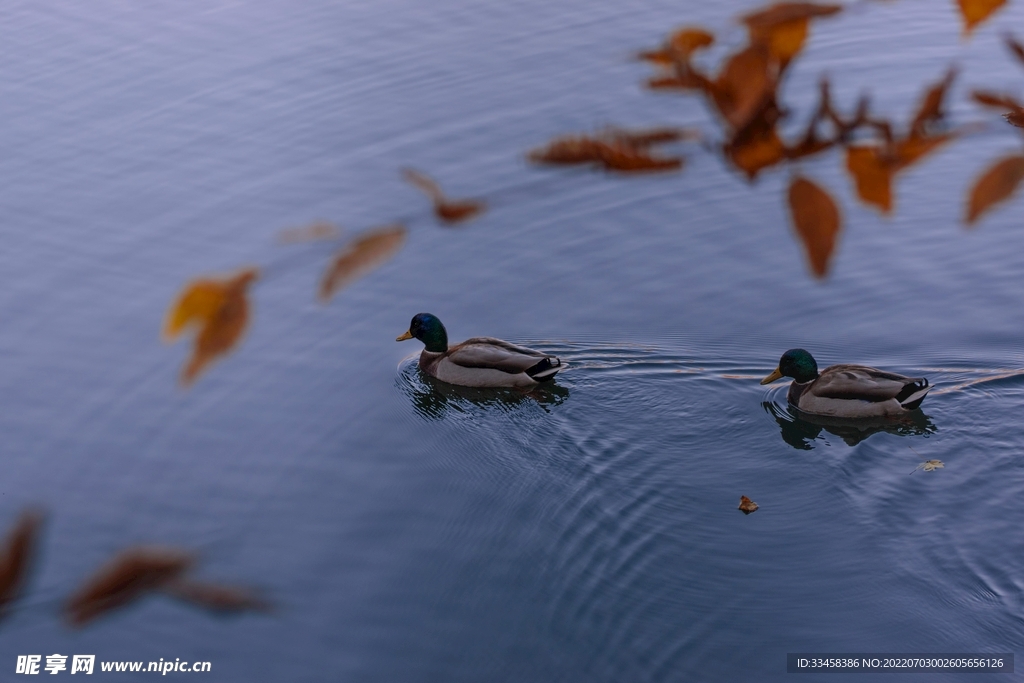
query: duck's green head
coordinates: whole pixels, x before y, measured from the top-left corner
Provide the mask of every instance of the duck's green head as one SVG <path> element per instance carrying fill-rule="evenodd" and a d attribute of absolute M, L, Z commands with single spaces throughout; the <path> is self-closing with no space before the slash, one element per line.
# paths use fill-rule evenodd
<path fill-rule="evenodd" d="M 803 383 L 816 379 L 818 375 L 817 365 L 810 353 L 802 349 L 791 349 L 784 353 L 776 370 L 761 381 L 762 385 L 768 384 L 784 376 L 793 378 L 796 382 Z"/>
<path fill-rule="evenodd" d="M 448 341 L 446 329 L 437 317 L 428 313 L 418 313 L 412 319 L 408 331 L 396 338 L 396 342 L 415 338 L 423 342 L 428 352 L 442 353 L 448 351 Z"/>

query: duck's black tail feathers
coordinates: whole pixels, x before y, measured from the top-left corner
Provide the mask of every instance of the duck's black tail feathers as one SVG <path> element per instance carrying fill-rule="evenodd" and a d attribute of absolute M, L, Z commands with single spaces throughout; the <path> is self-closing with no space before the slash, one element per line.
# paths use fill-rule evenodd
<path fill-rule="evenodd" d="M 556 374 L 568 365 L 563 363 L 556 357 L 546 357 L 526 370 L 526 374 L 535 380 L 541 382 L 553 379 Z"/>
<path fill-rule="evenodd" d="M 902 407 L 908 410 L 913 410 L 919 407 L 930 390 L 932 388 L 926 378 L 921 378 L 908 383 L 895 398 L 900 403 Z"/>

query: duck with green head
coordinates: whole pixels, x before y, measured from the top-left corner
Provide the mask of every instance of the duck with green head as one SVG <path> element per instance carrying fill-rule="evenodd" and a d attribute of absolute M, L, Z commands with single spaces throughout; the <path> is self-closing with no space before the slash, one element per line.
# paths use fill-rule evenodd
<path fill-rule="evenodd" d="M 416 338 L 425 344 L 419 360 L 421 370 L 432 377 L 451 384 L 473 387 L 530 387 L 551 379 L 568 365 L 556 357 L 490 337 L 476 337 L 449 347 L 446 329 L 437 317 L 429 313 L 419 313 L 413 317 L 408 331 L 396 338 L 396 342 Z"/>
<path fill-rule="evenodd" d="M 775 371 L 761 381 L 762 386 L 783 377 L 793 377 L 788 393 L 788 402 L 801 411 L 812 414 L 848 418 L 893 417 L 903 415 L 918 408 L 931 388 L 927 378 L 913 378 L 860 365 L 844 364 L 827 367 L 819 373 L 816 360 L 804 349 L 792 349 L 783 354 Z"/>

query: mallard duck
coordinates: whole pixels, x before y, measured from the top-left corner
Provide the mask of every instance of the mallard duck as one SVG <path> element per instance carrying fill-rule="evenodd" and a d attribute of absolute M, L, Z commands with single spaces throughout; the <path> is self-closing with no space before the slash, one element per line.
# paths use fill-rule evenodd
<path fill-rule="evenodd" d="M 567 366 L 556 357 L 490 337 L 475 337 L 450 347 L 445 327 L 437 317 L 428 313 L 419 313 L 412 318 L 409 329 L 395 340 L 400 341 L 416 338 L 426 345 L 420 356 L 420 369 L 436 379 L 452 384 L 472 387 L 529 387 L 550 379 Z"/>
<path fill-rule="evenodd" d="M 903 415 L 919 407 L 931 387 L 926 378 L 913 378 L 859 365 L 842 364 L 828 367 L 819 374 L 814 358 L 804 349 L 791 349 L 782 356 L 776 370 L 760 382 L 764 386 L 784 376 L 794 378 L 788 392 L 788 402 L 799 410 L 811 414 L 848 418 L 893 417 Z"/>

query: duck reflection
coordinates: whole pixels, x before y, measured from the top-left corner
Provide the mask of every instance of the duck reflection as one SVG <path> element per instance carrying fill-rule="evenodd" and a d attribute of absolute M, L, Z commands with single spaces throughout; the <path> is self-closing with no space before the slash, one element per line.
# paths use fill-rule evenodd
<path fill-rule="evenodd" d="M 812 450 L 811 442 L 818 438 L 823 430 L 839 437 L 849 446 L 855 446 L 874 434 L 882 432 L 904 436 L 917 436 L 935 433 L 937 429 L 929 417 L 919 409 L 898 418 L 856 419 L 847 419 L 807 414 L 788 406 L 783 407 L 771 401 L 764 401 L 761 406 L 778 422 L 783 440 L 794 448 L 802 450 Z"/>
<path fill-rule="evenodd" d="M 551 407 L 559 405 L 569 397 L 569 390 L 551 381 L 526 389 L 510 389 L 476 388 L 447 384 L 425 374 L 415 365 L 405 370 L 406 378 L 403 388 L 410 396 L 414 409 L 423 417 L 429 419 L 444 419 L 456 415 L 465 415 L 481 408 L 492 408 L 512 412 L 532 403 L 537 405 L 546 411 Z"/>

